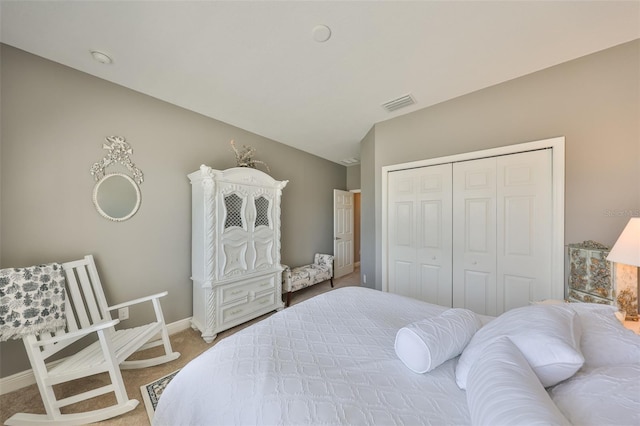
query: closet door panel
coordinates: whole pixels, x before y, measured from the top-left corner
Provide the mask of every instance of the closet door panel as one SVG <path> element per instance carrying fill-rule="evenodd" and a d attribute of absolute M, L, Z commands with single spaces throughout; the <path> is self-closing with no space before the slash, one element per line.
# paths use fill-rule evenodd
<path fill-rule="evenodd" d="M 451 191 L 452 185 L 451 164 L 445 164 L 415 170 L 418 181 L 416 198 L 419 208 L 418 217 L 417 261 L 419 265 L 419 279 L 421 283 L 422 295 L 421 299 L 434 304 L 452 307 L 452 261 L 451 257 L 452 243 L 452 195 Z"/>
<path fill-rule="evenodd" d="M 389 203 L 388 207 L 389 227 L 389 291 L 446 306 L 452 306 L 451 275 L 451 164 L 392 172 L 389 176 Z"/>
<path fill-rule="evenodd" d="M 431 303 L 447 306 L 451 306 L 451 287 L 446 287 L 441 283 L 449 281 L 449 280 L 442 276 L 442 268 L 439 266 L 421 264 L 419 273 L 420 291 L 420 295 L 419 299 L 427 301 Z"/>
<path fill-rule="evenodd" d="M 416 262 L 416 240 L 415 235 L 416 231 L 415 206 L 415 182 L 413 169 L 390 174 L 388 183 L 389 191 L 388 215 L 389 219 L 389 273 L 388 288 L 389 292 L 412 297 L 417 285 L 415 266 Z"/>
<path fill-rule="evenodd" d="M 492 309 L 496 302 L 491 299 L 493 283 L 495 279 L 493 274 L 474 270 L 465 270 L 464 275 L 462 296 L 463 300 L 459 301 L 460 306 L 478 313 L 483 313 Z"/>
<path fill-rule="evenodd" d="M 560 284 L 552 282 L 553 190 L 552 149 L 539 150 L 399 171 L 389 172 L 388 239 L 389 243 L 388 274 L 388 290 L 441 305 L 468 308 L 482 314 L 498 315 L 512 308 L 528 305 L 530 301 L 554 297 L 554 290 Z"/>
<path fill-rule="evenodd" d="M 418 298 L 418 295 L 416 291 L 417 284 L 416 283 L 414 267 L 416 263 L 411 261 L 396 260 L 391 266 L 392 275 L 390 276 L 389 285 L 389 291 L 393 293 L 402 295 L 404 296 Z"/>
<path fill-rule="evenodd" d="M 530 301 L 535 300 L 535 280 L 527 277 L 510 275 L 501 276 L 503 286 L 501 288 L 501 294 L 503 294 L 503 303 L 502 310 L 503 312 L 514 308 L 529 305 Z"/>
<path fill-rule="evenodd" d="M 514 307 L 526 305 L 529 301 L 552 298 L 551 262 L 552 184 L 551 159 L 551 150 L 542 150 L 497 157 L 497 220 L 500 225 L 497 230 L 497 270 L 498 305 L 501 313 Z"/>
<path fill-rule="evenodd" d="M 495 172 L 496 162 L 495 158 L 477 160 L 457 163 L 453 164 L 453 306 L 471 309 L 478 313 L 496 316 L 496 201 Z"/>

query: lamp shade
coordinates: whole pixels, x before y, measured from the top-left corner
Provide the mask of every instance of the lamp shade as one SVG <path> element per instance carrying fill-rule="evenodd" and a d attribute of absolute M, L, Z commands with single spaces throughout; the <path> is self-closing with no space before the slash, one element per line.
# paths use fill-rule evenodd
<path fill-rule="evenodd" d="M 607 260 L 618 263 L 636 266 L 640 266 L 640 217 L 638 218 L 631 218 L 611 250 L 607 258 Z"/>

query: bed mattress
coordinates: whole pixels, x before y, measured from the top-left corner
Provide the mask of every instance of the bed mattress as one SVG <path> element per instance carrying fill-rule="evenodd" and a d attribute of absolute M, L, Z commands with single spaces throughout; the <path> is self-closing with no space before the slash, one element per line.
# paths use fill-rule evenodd
<path fill-rule="evenodd" d="M 224 339 L 185 367 L 172 381 L 163 394 L 154 418 L 154 425 L 275 424 L 434 424 L 470 424 L 465 392 L 458 388 L 455 381 L 455 368 L 457 357 L 446 362 L 428 374 L 417 374 L 405 367 L 394 351 L 394 342 L 398 329 L 412 322 L 438 315 L 447 308 L 396 295 L 358 287 L 347 287 L 323 294 L 279 312 L 258 323 Z"/>

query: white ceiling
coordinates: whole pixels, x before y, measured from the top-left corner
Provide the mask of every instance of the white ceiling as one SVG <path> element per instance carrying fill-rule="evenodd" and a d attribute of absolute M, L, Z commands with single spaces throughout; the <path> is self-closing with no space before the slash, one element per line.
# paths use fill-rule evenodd
<path fill-rule="evenodd" d="M 640 38 L 640 1 L 509 1 L 382 1 L 322 2 L 300 1 L 159 1 L 1 1 L 1 42 L 300 149 L 338 163 L 349 157 L 359 158 L 359 142 L 376 123 L 625 42 Z M 415 97 L 416 104 L 391 113 L 382 108 L 383 103 L 409 93 Z M 315 42 L 312 31 L 319 24 L 330 26 L 333 35 L 326 43 Z M 115 62 L 106 66 L 93 60 L 89 50 L 99 50 L 109 54 Z"/>

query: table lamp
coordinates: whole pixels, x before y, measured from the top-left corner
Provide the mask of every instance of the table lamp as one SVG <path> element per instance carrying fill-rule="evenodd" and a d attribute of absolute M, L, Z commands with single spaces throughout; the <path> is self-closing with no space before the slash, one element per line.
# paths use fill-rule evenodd
<path fill-rule="evenodd" d="M 637 274 L 636 289 L 631 290 L 636 292 L 631 297 L 631 308 L 632 312 L 626 312 L 626 320 L 638 321 L 638 296 L 640 293 L 640 217 L 636 218 L 631 218 L 608 255 L 607 260 L 618 263 L 635 266 L 637 270 Z M 632 306 L 635 301 L 635 307 Z M 618 294 L 618 289 L 615 290 Z"/>

